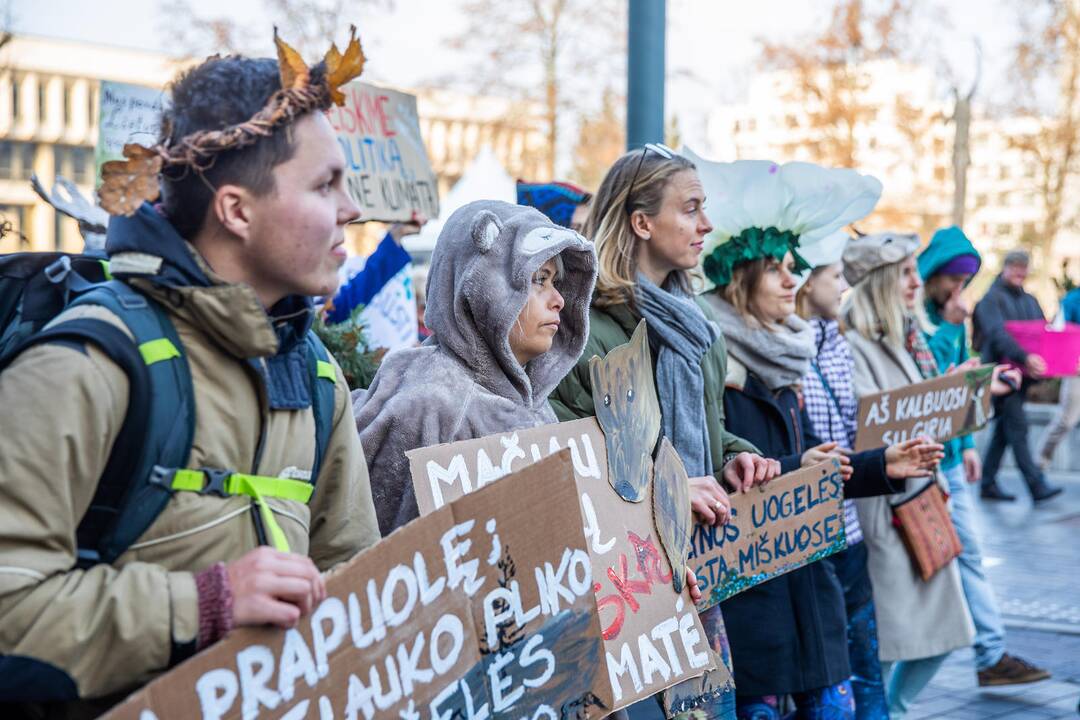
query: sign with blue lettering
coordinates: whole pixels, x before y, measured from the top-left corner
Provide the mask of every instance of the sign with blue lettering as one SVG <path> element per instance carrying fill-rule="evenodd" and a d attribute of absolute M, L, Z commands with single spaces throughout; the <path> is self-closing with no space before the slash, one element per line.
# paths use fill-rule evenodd
<path fill-rule="evenodd" d="M 715 527 L 696 523 L 692 533 L 689 561 L 697 576 L 704 597 L 698 609 L 703 610 L 753 586 L 831 555 L 847 547 L 843 511 L 843 483 L 837 461 L 829 462 L 791 472 L 747 492 L 731 495 L 732 518 L 728 524 Z"/>
<path fill-rule="evenodd" d="M 348 193 L 361 210 L 361 220 L 396 221 L 409 221 L 416 215 L 432 218 L 439 216 L 437 179 L 431 167 L 420 130 L 415 96 L 361 82 L 353 82 L 341 88 L 347 100 L 343 106 L 334 106 L 326 113 L 336 133 L 346 160 L 345 182 Z"/>

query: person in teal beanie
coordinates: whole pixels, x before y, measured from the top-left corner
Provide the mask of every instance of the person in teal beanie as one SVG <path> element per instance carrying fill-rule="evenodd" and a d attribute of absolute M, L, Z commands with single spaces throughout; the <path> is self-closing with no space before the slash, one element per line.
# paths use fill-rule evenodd
<path fill-rule="evenodd" d="M 965 322 L 971 314 L 971 309 L 961 294 L 981 267 L 981 256 L 959 226 L 952 226 L 935 231 L 930 243 L 917 258 L 919 272 L 924 281 L 925 314 L 929 324 L 927 331 L 928 344 L 939 367 L 944 372 L 967 361 L 970 357 Z M 946 444 L 946 456 L 941 465 L 943 472 L 963 464 L 967 482 L 979 482 L 981 474 L 981 459 L 975 447 L 973 438 L 969 435 Z"/>
<path fill-rule="evenodd" d="M 959 561 L 962 585 L 976 629 L 975 660 L 979 686 L 991 686 L 1025 683 L 1049 678 L 1048 672 L 1006 652 L 1003 621 L 982 562 L 981 541 L 975 523 L 972 490 L 967 485 L 981 480 L 981 462 L 972 435 L 947 442 L 941 468 L 948 481 L 951 497 L 951 516 L 963 548 Z M 929 244 L 917 258 L 918 268 L 924 282 L 924 289 L 927 343 L 942 373 L 965 363 L 970 357 L 965 323 L 972 311 L 961 294 L 981 267 L 981 256 L 959 226 L 951 226 L 935 232 Z"/>

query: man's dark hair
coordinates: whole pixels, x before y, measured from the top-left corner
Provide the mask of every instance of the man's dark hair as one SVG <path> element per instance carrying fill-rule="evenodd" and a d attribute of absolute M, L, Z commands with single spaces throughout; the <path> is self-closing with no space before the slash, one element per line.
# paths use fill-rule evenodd
<path fill-rule="evenodd" d="M 209 58 L 201 64 L 181 74 L 171 86 L 171 101 L 163 115 L 163 139 L 175 144 L 185 136 L 201 130 L 217 130 L 247 121 L 260 110 L 281 86 L 279 67 L 277 60 L 230 56 Z M 215 190 L 225 184 L 237 184 L 260 196 L 274 190 L 272 168 L 291 159 L 294 149 L 288 126 L 277 127 L 272 134 L 245 148 L 219 153 L 209 169 L 201 174 L 186 166 L 164 172 L 162 176 L 162 198 L 166 214 L 180 235 L 190 240 L 202 226 Z"/>

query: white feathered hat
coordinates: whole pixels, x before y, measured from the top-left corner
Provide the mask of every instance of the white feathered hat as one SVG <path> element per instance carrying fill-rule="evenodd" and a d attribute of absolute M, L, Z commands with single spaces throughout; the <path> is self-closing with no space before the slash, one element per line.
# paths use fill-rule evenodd
<path fill-rule="evenodd" d="M 740 263 L 766 257 L 781 259 L 789 250 L 796 257 L 796 271 L 808 270 L 809 265 L 799 252 L 809 249 L 839 229 L 868 215 L 881 197 L 882 185 L 877 179 L 850 169 L 832 169 L 805 162 L 792 162 L 781 165 L 770 161 L 746 160 L 727 163 L 706 160 L 685 147 L 682 153 L 695 164 L 706 193 L 708 217 L 715 227 L 708 239 L 703 263 L 706 276 L 716 285 L 730 284 L 732 269 Z"/>
<path fill-rule="evenodd" d="M 808 280 L 812 271 L 817 268 L 832 265 L 842 261 L 844 251 L 853 237 L 845 230 L 837 230 L 818 241 L 804 247 L 800 246 L 799 253 L 806 262 L 809 267 L 796 278 L 797 290 Z"/>

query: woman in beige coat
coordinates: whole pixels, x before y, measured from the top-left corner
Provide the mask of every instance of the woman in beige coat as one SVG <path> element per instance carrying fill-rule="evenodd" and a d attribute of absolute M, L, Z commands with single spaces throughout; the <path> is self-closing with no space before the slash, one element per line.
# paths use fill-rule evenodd
<path fill-rule="evenodd" d="M 925 484 L 910 480 L 907 493 L 856 500 L 860 523 L 863 529 L 876 608 L 883 677 L 889 704 L 890 718 L 901 718 L 916 695 L 925 687 L 952 650 L 972 645 L 974 628 L 963 593 L 958 564 L 955 560 L 926 582 L 917 573 L 893 521 L 892 506 L 921 490 Z M 860 397 L 920 382 L 924 379 L 912 352 L 919 350 L 915 309 L 919 301 L 921 282 L 914 255 L 919 245 L 917 236 L 888 233 L 858 238 L 850 244 L 844 254 L 845 277 L 853 288 L 841 313 L 855 363 L 854 383 L 856 395 Z M 946 489 L 939 471 L 934 478 Z"/>

